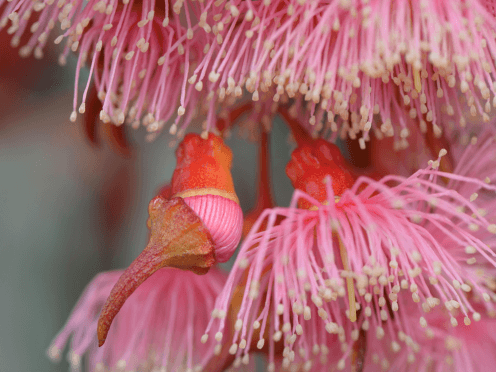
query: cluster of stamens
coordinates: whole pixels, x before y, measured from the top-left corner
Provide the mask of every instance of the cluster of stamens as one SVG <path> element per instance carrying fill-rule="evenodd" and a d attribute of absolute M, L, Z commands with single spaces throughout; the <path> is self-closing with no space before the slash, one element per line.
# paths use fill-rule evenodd
<path fill-rule="evenodd" d="M 378 181 L 361 178 L 335 196 L 337 175 L 323 182 L 327 195 L 324 201 L 314 187 L 307 188 L 306 193 L 296 189 L 290 208 L 267 209 L 262 213 L 244 242 L 223 292 L 218 298 L 207 332 L 201 340 L 207 341 L 216 324 L 217 352 L 221 352 L 221 342 L 232 342 L 229 350 L 238 365 L 249 359 L 250 350 L 269 350 L 269 371 L 276 368 L 275 349 L 283 353 L 282 367 L 301 368 L 308 371 L 328 368 L 328 354 L 332 355 L 336 368 L 342 370 L 351 363 L 352 355 L 362 342 L 367 342 L 367 354 L 386 371 L 391 367 L 389 351 L 404 357 L 407 363 L 416 363 L 424 339 L 435 340 L 442 336 L 436 330 L 438 319 L 445 319 L 455 328 L 462 322 L 466 327 L 485 316 L 495 314 L 496 257 L 489 245 L 495 243 L 496 225 L 479 203 L 479 196 L 496 191 L 490 184 L 495 172 L 487 170 L 488 176 L 481 180 L 467 176 L 450 174 L 438 170 L 447 150 L 441 150 L 438 158 L 409 178 L 390 176 Z M 304 170 L 325 168 L 317 145 L 310 152 L 296 149 L 293 161 L 305 162 Z M 234 328 L 225 341 L 226 317 L 229 313 L 229 298 L 234 291 L 242 302 L 236 305 L 237 313 L 231 315 Z M 287 175 L 298 177 L 298 166 L 292 164 Z M 447 361 L 454 351 L 452 343 L 446 342 Z M 443 182 L 451 182 L 453 187 L 447 188 Z M 341 164 L 336 157 L 333 163 Z"/>
<path fill-rule="evenodd" d="M 317 3 L 305 1 L 269 1 L 245 2 L 240 0 L 162 3 L 128 0 L 91 0 L 84 8 L 82 1 L 26 1 L 17 0 L 6 4 L 0 22 L 13 35 L 12 44 L 17 47 L 28 25 L 33 36 L 19 51 L 25 57 L 33 51 L 39 58 L 52 30 L 58 22 L 64 34 L 54 40 L 58 43 L 68 40 L 60 60 L 64 64 L 69 51 L 79 52 L 77 76 L 85 61 L 90 61 L 91 78 L 97 85 L 103 105 L 101 119 L 119 124 L 127 122 L 137 127 L 141 122 L 151 132 L 160 131 L 168 120 L 175 119 L 170 129 L 173 134 L 184 134 L 191 120 L 201 112 L 206 116 L 203 130 L 214 130 L 219 105 L 232 103 L 248 92 L 252 100 L 294 105 L 303 109 L 308 131 L 324 136 L 327 131 L 368 141 L 371 129 L 377 137 L 392 136 L 406 140 L 412 125 L 419 125 L 424 132 L 431 125 L 435 134 L 441 135 L 446 121 L 456 115 L 461 126 L 465 126 L 465 111 L 489 121 L 488 114 L 496 103 L 494 83 L 491 76 L 496 70 L 490 50 L 496 47 L 492 33 L 496 23 L 492 10 L 479 1 L 446 3 L 426 1 L 329 1 Z M 84 112 L 87 87 L 79 105 L 76 86 L 74 109 L 70 119 L 76 120 L 77 111 Z M 463 94 L 468 110 L 459 102 L 459 91 Z M 33 13 L 40 13 L 35 23 L 29 23 Z"/>

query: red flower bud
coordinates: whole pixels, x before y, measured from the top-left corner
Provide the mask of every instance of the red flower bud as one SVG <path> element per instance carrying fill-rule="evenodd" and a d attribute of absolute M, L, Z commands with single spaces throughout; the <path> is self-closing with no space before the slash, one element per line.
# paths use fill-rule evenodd
<path fill-rule="evenodd" d="M 99 346 L 103 345 L 112 322 L 128 297 L 135 291 L 137 287 L 158 270 L 165 267 L 173 267 L 192 271 L 198 274 L 205 274 L 216 261 L 225 262 L 231 257 L 240 240 L 243 222 L 243 217 L 234 188 L 230 171 L 233 154 L 220 137 L 210 134 L 206 140 L 195 134 L 188 134 L 176 150 L 177 164 L 170 186 L 163 187 L 157 196 L 149 204 L 149 217 L 147 224 L 151 231 L 149 243 L 143 251 L 124 272 L 115 285 L 101 312 L 98 324 L 98 331 Z"/>
<path fill-rule="evenodd" d="M 321 139 L 318 139 L 307 144 L 303 144 L 293 151 L 290 162 L 286 165 L 286 173 L 290 179 L 294 188 L 302 190 L 322 203 L 326 201 L 328 198 L 324 181 L 326 177 L 330 175 L 335 196 L 340 196 L 345 190 L 350 188 L 354 182 L 353 176 L 346 168 L 345 161 L 337 146 Z M 310 204 L 302 200 L 299 205 L 304 208 L 310 207 Z"/>

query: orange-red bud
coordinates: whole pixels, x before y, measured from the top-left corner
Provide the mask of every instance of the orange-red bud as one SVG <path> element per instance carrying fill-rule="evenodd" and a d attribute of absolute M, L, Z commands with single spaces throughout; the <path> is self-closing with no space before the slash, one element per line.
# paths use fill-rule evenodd
<path fill-rule="evenodd" d="M 322 203 L 326 201 L 328 198 L 324 181 L 326 177 L 330 175 L 335 196 L 340 196 L 344 191 L 352 186 L 354 181 L 353 177 L 346 167 L 345 161 L 337 146 L 322 139 L 318 139 L 310 143 L 302 145 L 293 151 L 290 162 L 286 165 L 286 172 L 292 183 L 294 188 L 302 190 Z M 310 204 L 302 200 L 299 206 L 306 208 L 310 207 Z"/>
<path fill-rule="evenodd" d="M 177 164 L 172 178 L 171 187 L 172 195 L 183 197 L 210 194 L 222 196 L 239 203 L 236 195 L 230 170 L 232 163 L 232 151 L 226 146 L 221 138 L 209 132 L 208 138 L 204 140 L 197 134 L 187 134 L 184 139 L 176 150 Z"/>
<path fill-rule="evenodd" d="M 118 280 L 104 306 L 98 324 L 98 337 L 100 346 L 104 344 L 111 323 L 126 300 L 140 284 L 158 270 L 165 267 L 173 267 L 192 271 L 198 274 L 205 274 L 216 261 L 225 262 L 231 257 L 240 240 L 243 221 L 243 217 L 234 188 L 230 171 L 233 154 L 220 137 L 210 134 L 206 140 L 195 134 L 188 134 L 176 150 L 177 164 L 171 184 L 162 188 L 157 196 L 149 204 L 149 217 L 147 224 L 151 231 L 148 245 Z"/>

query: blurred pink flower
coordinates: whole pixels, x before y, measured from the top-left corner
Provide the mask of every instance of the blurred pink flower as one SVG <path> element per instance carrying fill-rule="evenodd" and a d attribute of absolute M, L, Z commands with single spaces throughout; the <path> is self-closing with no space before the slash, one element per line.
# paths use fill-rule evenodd
<path fill-rule="evenodd" d="M 72 119 L 84 111 L 89 81 L 81 101 L 77 98 L 79 72 L 86 60 L 90 61 L 91 78 L 95 81 L 103 107 L 100 119 L 120 124 L 126 121 L 137 127 L 141 121 L 152 132 L 160 131 L 168 119 L 175 119 L 170 133 L 183 133 L 193 117 L 203 110 L 206 114 L 205 130 L 215 130 L 217 112 L 224 101 L 229 107 L 248 90 L 253 101 L 295 104 L 304 119 L 306 129 L 321 135 L 322 130 L 340 131 L 341 136 L 370 138 L 368 132 L 372 129 L 377 137 L 392 136 L 405 139 L 411 126 L 431 127 L 440 134 L 451 115 L 463 127 L 466 122 L 460 97 L 461 92 L 471 114 L 488 122 L 495 91 L 491 74 L 496 73 L 496 67 L 491 52 L 496 46 L 492 32 L 496 27 L 494 1 L 482 0 L 471 1 L 411 0 L 386 1 L 331 0 L 312 2 L 288 0 L 241 1 L 169 2 L 142 1 L 90 0 L 85 7 L 82 1 L 67 3 L 63 0 L 26 1 L 14 0 L 5 5 L 0 21 L 13 36 L 13 44 L 18 45 L 31 17 L 38 19 L 28 27 L 32 37 L 19 51 L 24 57 L 33 52 L 39 58 L 55 24 L 59 22 L 64 34 L 54 40 L 59 44 L 64 38 L 68 41 L 60 60 L 62 64 L 71 50 L 79 53 Z"/>
<path fill-rule="evenodd" d="M 101 309 L 112 288 L 121 275 L 123 271 L 114 271 L 99 274 L 88 286 L 77 304 L 65 326 L 52 343 L 47 354 L 53 359 L 58 361 L 65 346 L 71 337 L 68 359 L 74 369 L 82 366 L 81 356 L 88 356 L 87 371 L 117 371 L 125 370 L 154 371 L 158 370 L 173 371 L 190 371 L 203 365 L 213 356 L 215 351 L 214 342 L 201 343 L 200 337 L 207 324 L 216 297 L 225 281 L 226 275 L 221 271 L 214 268 L 204 277 L 189 272 L 168 268 L 157 271 L 150 279 L 143 283 L 127 301 L 115 319 L 104 346 L 99 349 L 96 336 L 97 324 Z"/>
<path fill-rule="evenodd" d="M 202 38 L 191 39 L 186 29 L 180 24 L 177 15 L 169 24 L 167 16 L 169 9 L 168 3 L 155 4 L 155 1 L 134 2 L 126 0 L 123 5 L 115 1 L 91 1 L 83 7 L 83 2 L 67 3 L 63 0 L 56 2 L 49 0 L 35 3 L 16 1 L 9 3 L 4 10 L 3 17 L 5 25 L 9 19 L 13 22 L 8 32 L 14 34 L 14 39 L 18 38 L 25 32 L 26 22 L 32 12 L 39 13 L 39 18 L 30 29 L 33 34 L 27 44 L 20 48 L 20 56 L 28 56 L 34 49 L 35 55 L 39 56 L 57 19 L 64 33 L 55 39 L 56 45 L 66 38 L 67 43 L 59 59 L 60 64 L 65 64 L 69 51 L 79 52 L 75 81 L 74 110 L 71 115 L 72 122 L 77 118 L 77 111 L 84 113 L 86 109 L 86 102 L 92 79 L 95 83 L 99 99 L 104 103 L 100 118 L 105 122 L 113 121 L 117 125 L 124 123 L 125 119 L 134 126 L 139 125 L 141 118 L 144 126 L 150 124 L 149 131 L 155 131 L 161 128 L 167 120 L 174 116 L 177 124 L 185 108 L 178 109 L 176 102 L 182 107 L 189 101 L 195 107 L 196 101 L 190 96 L 197 91 L 186 85 L 190 61 L 204 46 Z M 78 98 L 78 86 L 79 74 L 88 58 L 90 62 L 90 76 L 82 97 L 82 103 Z M 185 118 L 189 125 L 193 111 Z"/>
<path fill-rule="evenodd" d="M 417 371 L 451 371 L 460 372 L 469 371 L 480 372 L 493 370 L 496 362 L 496 354 L 492 352 L 496 347 L 496 320 L 492 317 L 486 317 L 482 320 L 454 327 L 446 319 L 440 310 L 423 315 L 421 322 L 423 328 L 417 339 L 421 343 L 423 351 L 427 357 L 417 359 Z M 458 322 L 463 322 L 463 316 L 457 315 Z"/>
<path fill-rule="evenodd" d="M 453 312 L 455 318 L 460 325 L 455 325 L 446 318 L 446 308 L 435 308 L 428 312 L 421 312 L 412 306 L 402 314 L 405 323 L 410 325 L 410 335 L 400 333 L 396 335 L 391 330 L 386 332 L 384 339 L 381 343 L 368 339 L 367 347 L 373 348 L 367 355 L 364 372 L 375 372 L 380 368 L 384 371 L 427 372 L 463 372 L 467 371 L 480 372 L 492 370 L 496 359 L 496 355 L 491 352 L 496 346 L 496 339 L 494 335 L 496 324 L 494 315 L 477 318 L 475 322 L 467 321 L 457 309 Z M 383 344 L 383 349 L 378 351 L 377 344 Z"/>
<path fill-rule="evenodd" d="M 461 115 L 458 92 L 466 94 L 471 111 L 488 119 L 483 107 L 471 97 L 482 96 L 491 105 L 489 99 L 494 90 L 490 73 L 496 69 L 490 50 L 494 40 L 492 33 L 496 25 L 491 1 L 396 1 L 379 0 L 363 2 L 351 0 L 334 0 L 313 2 L 297 1 L 232 1 L 223 7 L 212 0 L 197 5 L 200 25 L 214 34 L 217 41 L 213 40 L 209 52 L 194 73 L 207 71 L 212 85 L 211 92 L 217 85 L 228 94 L 244 85 L 255 101 L 265 92 L 269 91 L 275 102 L 287 97 L 303 97 L 309 103 L 306 117 L 313 123 L 320 121 L 326 111 L 331 128 L 337 114 L 340 118 L 341 128 L 352 135 L 363 130 L 368 133 L 372 125 L 376 132 L 388 135 L 399 134 L 419 119 L 430 122 L 439 130 L 442 109 L 450 115 Z M 380 114 L 381 120 L 374 123 L 373 114 Z"/>
<path fill-rule="evenodd" d="M 443 172 L 438 169 L 445 151 L 441 152 L 439 158 L 407 178 L 391 175 L 375 181 L 362 176 L 336 199 L 334 180 L 328 177 L 326 184 L 327 197 L 322 201 L 317 188 L 308 186 L 307 190 L 313 197 L 299 190 L 295 191 L 290 207 L 266 209 L 254 225 L 241 247 L 239 255 L 225 286 L 216 303 L 216 315 L 227 310 L 233 290 L 239 285 L 245 285 L 232 343 L 245 342 L 247 347 L 236 351 L 238 356 L 249 353 L 256 329 L 259 349 L 269 342 L 269 362 L 275 363 L 274 347 L 279 341 L 285 344 L 286 365 L 295 358 L 293 351 L 301 349 L 304 360 L 313 362 L 312 345 L 331 345 L 333 340 L 339 340 L 342 353 L 331 353 L 337 368 L 343 369 L 361 330 L 370 331 L 379 339 L 392 329 L 410 337 L 412 330 L 402 313 L 413 306 L 426 312 L 442 304 L 449 313 L 458 310 L 467 322 L 480 318 L 480 307 L 490 312 L 495 308 L 490 301 L 495 291 L 496 255 L 490 247 L 495 243 L 496 225 L 494 194 L 496 188 L 489 183 L 496 177 L 494 163 L 496 148 L 493 138 L 486 136 L 477 150 L 469 148 L 468 153 L 460 158 L 456 173 Z M 305 154 L 306 172 L 320 171 L 323 166 L 315 153 Z M 223 331 L 225 320 L 213 317 L 207 330 Z M 309 204 L 308 209 L 295 208 L 302 200 Z M 447 316 L 454 326 L 457 322 L 454 313 Z M 358 310 L 358 320 L 352 324 L 347 318 L 354 318 Z M 471 159 L 477 159 L 479 166 L 470 166 Z M 475 307 L 474 301 L 482 301 L 483 305 Z M 275 221 L 282 216 L 283 220 L 279 225 Z M 313 178 L 304 178 L 315 183 Z M 488 199 L 480 200 L 479 195 Z"/>

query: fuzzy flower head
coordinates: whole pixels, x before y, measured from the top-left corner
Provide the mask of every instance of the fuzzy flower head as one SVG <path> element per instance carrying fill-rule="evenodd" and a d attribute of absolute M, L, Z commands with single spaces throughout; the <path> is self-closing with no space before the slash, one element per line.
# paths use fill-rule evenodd
<path fill-rule="evenodd" d="M 379 0 L 366 2 L 333 0 L 315 2 L 278 0 L 274 1 L 231 1 L 227 3 L 212 0 L 204 3 L 194 3 L 199 24 L 211 37 L 210 49 L 195 71 L 195 76 L 208 75 L 210 89 L 226 95 L 240 95 L 243 85 L 255 101 L 265 98 L 284 103 L 293 97 L 296 105 L 303 106 L 310 131 L 320 131 L 325 118 L 329 128 L 353 136 L 362 131 L 366 134 L 372 127 L 378 136 L 406 136 L 410 125 L 433 126 L 436 132 L 441 133 L 442 114 L 462 116 L 462 108 L 458 98 L 459 92 L 463 93 L 472 115 L 481 115 L 487 121 L 494 94 L 493 82 L 490 74 L 494 72 L 495 66 L 490 50 L 495 46 L 492 33 L 496 25 L 492 1 L 391 1 Z M 482 106 L 477 99 L 483 98 L 486 102 Z M 378 113 L 380 120 L 373 120 Z"/>
<path fill-rule="evenodd" d="M 168 2 L 142 1 L 127 0 L 122 3 L 114 0 L 107 1 L 71 2 L 47 0 L 39 2 L 11 1 L 3 10 L 3 23 L 12 22 L 9 32 L 14 33 L 13 44 L 25 31 L 27 20 L 33 15 L 38 18 L 30 30 L 33 35 L 20 50 L 21 56 L 28 56 L 34 48 L 35 55 L 40 55 L 51 31 L 59 21 L 63 34 L 54 39 L 56 44 L 67 41 L 59 61 L 64 65 L 69 52 L 78 52 L 74 101 L 74 110 L 71 115 L 71 120 L 76 121 L 77 111 L 84 113 L 86 109 L 86 100 L 91 82 L 95 83 L 99 99 L 104 103 L 99 119 L 119 125 L 127 122 L 135 127 L 142 123 L 151 133 L 161 129 L 165 122 L 171 118 L 175 119 L 171 132 L 180 130 L 179 122 L 185 111 L 186 102 L 196 103 L 193 87 L 187 84 L 190 64 L 205 47 L 201 36 L 192 39 L 192 25 L 185 27 L 180 23 L 177 14 L 172 15 Z M 81 101 L 78 97 L 78 86 L 79 74 L 85 62 L 89 62 L 90 76 Z M 185 119 L 188 124 L 196 110 L 191 110 Z"/>
<path fill-rule="evenodd" d="M 204 130 L 216 130 L 216 115 L 223 104 L 231 105 L 248 91 L 254 101 L 296 106 L 308 124 L 306 130 L 322 136 L 328 130 L 355 138 L 361 132 L 365 141 L 369 138 L 368 132 L 373 130 L 377 137 L 390 136 L 405 139 L 411 126 L 432 127 L 436 133 L 441 134 L 445 117 L 456 116 L 455 121 L 464 126 L 464 108 L 488 121 L 495 91 L 492 78 L 496 68 L 491 52 L 496 46 L 492 32 L 496 27 L 493 1 L 442 1 L 330 0 L 313 2 L 292 0 L 175 2 L 97 0 L 68 2 L 51 0 L 35 1 L 12 0 L 3 6 L 0 22 L 13 35 L 12 44 L 17 47 L 24 33 L 33 33 L 26 44 L 20 48 L 21 55 L 26 56 L 33 52 L 39 58 L 52 30 L 59 23 L 63 33 L 54 42 L 67 42 L 61 58 L 63 64 L 69 51 L 79 52 L 76 81 L 85 62 L 89 62 L 90 80 L 94 81 L 103 105 L 100 119 L 118 124 L 128 122 L 137 127 L 141 122 L 151 132 L 160 131 L 168 120 L 172 120 L 171 133 L 184 133 L 192 118 L 200 112 L 205 114 Z M 76 86 L 72 119 L 80 112 L 84 112 L 88 85 L 79 101 Z"/>
<path fill-rule="evenodd" d="M 105 122 L 111 121 L 118 125 L 122 124 L 126 121 L 136 127 L 143 123 L 151 133 L 157 131 L 171 118 L 176 118 L 172 132 L 180 130 L 179 121 L 184 114 L 185 101 L 191 97 L 191 89 L 186 90 L 186 82 L 189 65 L 193 53 L 201 50 L 201 40 L 188 38 L 186 29 L 181 26 L 176 18 L 172 23 L 166 24 L 163 20 L 163 9 L 156 8 L 153 2 L 134 3 L 131 1 L 123 6 L 117 2 L 106 5 L 102 2 L 95 1 L 87 6 L 83 12 L 76 18 L 82 22 L 89 19 L 93 20 L 92 26 L 78 36 L 77 24 L 66 32 L 69 42 L 64 51 L 63 58 L 71 50 L 79 49 L 78 72 L 87 58 L 91 57 L 90 73 L 94 74 L 94 80 L 103 108 L 99 117 Z M 79 113 L 84 113 L 86 96 L 90 82 L 88 81 L 79 109 Z M 77 85 L 74 100 L 75 109 L 77 103 Z M 72 115 L 72 120 L 77 115 L 74 111 Z M 188 123 L 193 112 L 189 112 Z M 114 9 L 109 15 L 107 9 Z"/>
<path fill-rule="evenodd" d="M 493 311 L 494 283 L 496 268 L 496 255 L 493 250 L 496 232 L 495 217 L 490 204 L 483 210 L 477 200 L 479 194 L 494 195 L 496 188 L 486 182 L 496 176 L 492 167 L 490 178 L 484 180 L 459 174 L 446 173 L 438 170 L 444 151 L 439 158 L 409 177 L 387 176 L 378 182 L 362 177 L 335 199 L 334 176 L 328 177 L 326 184 L 327 198 L 324 202 L 296 189 L 290 208 L 272 208 L 264 211 L 244 242 L 235 265 L 217 302 L 214 315 L 227 310 L 233 289 L 242 298 L 236 318 L 237 328 L 232 340 L 233 344 L 243 343 L 247 348 L 232 350 L 241 355 L 248 353 L 254 343 L 261 349 L 268 340 L 271 364 L 275 361 L 274 349 L 282 342 L 287 366 L 296 360 L 295 352 L 310 363 L 315 363 L 320 346 L 339 342 L 341 353 L 334 354 L 332 363 L 340 369 L 345 368 L 361 332 L 372 332 L 379 341 L 388 331 L 395 336 L 387 342 L 397 348 L 404 344 L 412 355 L 419 351 L 419 346 L 410 335 L 414 333 L 413 325 L 405 320 L 404 311 L 413 306 L 424 312 L 441 307 L 445 308 L 447 318 L 453 327 L 458 325 L 458 314 L 467 325 L 481 317 L 480 310 Z M 495 149 L 493 138 L 488 138 L 490 150 L 475 155 L 487 166 L 493 161 Z M 224 327 L 224 320 L 213 317 L 207 330 L 217 327 L 221 334 Z M 295 208 L 302 198 L 313 207 L 304 209 Z M 446 187 L 446 180 L 456 185 L 455 189 Z M 279 224 L 274 223 L 279 216 L 285 217 Z M 259 229 L 265 223 L 266 229 Z"/>
<path fill-rule="evenodd" d="M 217 269 L 212 269 L 204 278 L 189 272 L 168 268 L 158 271 L 131 296 L 116 318 L 108 336 L 106 344 L 99 348 L 96 337 L 97 324 L 100 311 L 112 288 L 123 271 L 101 273 L 89 284 L 64 327 L 52 343 L 48 352 L 51 359 L 58 360 L 67 343 L 70 344 L 68 359 L 73 369 L 77 370 L 82 364 L 81 357 L 87 356 L 88 371 L 191 371 L 195 368 L 200 369 L 214 354 L 214 343 L 200 343 L 201 333 L 208 323 L 209 315 L 213 309 L 214 301 L 225 281 L 226 275 Z"/>

